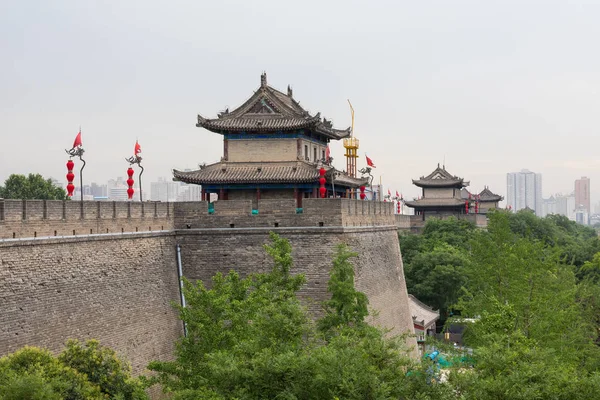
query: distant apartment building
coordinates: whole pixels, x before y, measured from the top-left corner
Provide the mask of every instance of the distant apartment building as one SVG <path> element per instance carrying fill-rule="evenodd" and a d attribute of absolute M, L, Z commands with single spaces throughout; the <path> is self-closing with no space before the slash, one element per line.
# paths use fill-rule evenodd
<path fill-rule="evenodd" d="M 590 199 L 590 179 L 586 177 L 581 177 L 583 178 L 575 180 L 575 185 L 574 192 L 576 207 L 577 210 L 585 210 L 589 216 L 591 212 Z"/>
<path fill-rule="evenodd" d="M 507 198 L 506 196 L 507 207 L 511 209 L 515 212 L 527 208 L 532 210 L 539 216 L 543 216 L 542 181 L 542 174 L 532 172 L 525 169 L 521 171 L 507 174 Z"/>
<path fill-rule="evenodd" d="M 163 177 L 161 177 L 155 182 L 151 182 L 150 186 L 150 198 L 152 201 L 171 202 L 177 201 L 179 195 L 181 183 L 177 182 L 170 181 Z"/>
<path fill-rule="evenodd" d="M 193 184 L 188 184 L 180 183 L 179 193 L 177 197 L 177 201 L 201 201 L 201 186 Z"/>
<path fill-rule="evenodd" d="M 555 195 L 556 201 L 556 214 L 566 216 L 570 220 L 575 221 L 576 217 L 575 213 L 576 207 L 575 196 L 572 194 L 568 195 Z"/>

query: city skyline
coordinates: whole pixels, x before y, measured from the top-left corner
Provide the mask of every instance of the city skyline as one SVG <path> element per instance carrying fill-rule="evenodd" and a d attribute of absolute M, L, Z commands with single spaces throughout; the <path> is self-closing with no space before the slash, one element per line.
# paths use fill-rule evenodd
<path fill-rule="evenodd" d="M 0 161 L 0 182 L 11 174 L 37 172 L 64 182 L 66 154 L 81 124 L 87 164 L 83 183 L 98 181 L 125 174 L 136 138 L 142 144 L 146 182 L 170 176 L 171 169 L 194 169 L 203 161 L 218 161 L 222 151 L 222 140 L 194 126 L 198 112 L 212 118 L 220 111 L 243 103 L 249 91 L 257 89 L 259 73 L 266 71 L 273 86 L 284 91 L 289 83 L 303 106 L 312 111 L 323 110 L 336 127 L 344 129 L 351 124 L 348 97 L 356 110 L 355 136 L 361 140 L 359 168 L 363 166 L 365 152 L 376 162 L 375 176 L 385 185 L 409 198 L 419 196 L 411 181 L 439 162 L 471 182 L 469 190 L 476 193 L 486 186 L 502 195 L 507 172 L 527 168 L 544 174 L 543 197 L 572 190 L 574 180 L 583 175 L 600 182 L 597 156 L 599 121 L 594 117 L 600 102 L 600 57 L 591 51 L 600 28 L 595 21 L 600 5 L 553 4 L 534 2 L 463 2 L 426 4 L 407 2 L 372 4 L 347 2 L 305 3 L 300 7 L 271 2 L 255 5 L 223 2 L 163 7 L 159 2 L 122 2 L 110 5 L 10 1 L 0 19 L 0 39 L 8 62 L 0 64 L 0 122 L 6 150 Z M 277 33 L 268 46 L 255 43 L 264 33 L 250 16 L 270 21 Z M 341 143 L 332 144 L 331 153 L 338 168 L 345 166 Z M 318 21 L 312 29 L 282 29 L 288 25 L 303 26 L 306 19 Z M 245 35 L 219 29 L 224 23 L 240 26 Z M 600 198 L 600 188 L 591 185 L 592 203 Z M 208 13 L 214 16 L 200 25 L 196 22 Z M 240 10 L 232 16 L 229 6 Z"/>

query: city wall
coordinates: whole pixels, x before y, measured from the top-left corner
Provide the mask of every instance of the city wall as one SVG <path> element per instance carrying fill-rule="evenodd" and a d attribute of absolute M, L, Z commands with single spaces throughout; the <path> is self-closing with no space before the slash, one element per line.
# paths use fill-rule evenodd
<path fill-rule="evenodd" d="M 0 200 L 0 239 L 11 239 L 64 236 L 73 236 L 78 235 L 173 230 L 173 203 L 140 202 L 76 201 L 28 200 Z"/>
<path fill-rule="evenodd" d="M 333 254 L 338 243 L 345 243 L 358 254 L 354 260 L 357 288 L 368 295 L 371 308 L 379 311 L 374 323 L 400 333 L 413 330 L 392 204 L 346 199 L 303 199 L 303 209 L 297 209 L 294 200 L 261 200 L 253 212 L 251 200 L 215 202 L 213 209 L 207 202 L 165 203 L 28 201 L 0 200 L 0 357 L 24 345 L 44 346 L 58 352 L 68 338 L 95 338 L 113 347 L 132 362 L 134 372 L 141 373 L 150 360 L 170 358 L 176 338 L 182 334 L 182 326 L 171 304 L 180 302 L 176 258 L 176 245 L 180 244 L 184 276 L 192 280 L 201 279 L 208 283 L 214 274 L 235 269 L 243 275 L 269 269 L 272 265 L 262 246 L 269 242 L 269 232 L 273 231 L 290 240 L 293 247 L 294 273 L 306 273 L 307 283 L 300 294 L 311 311 L 318 313 L 320 302 L 328 298 L 327 287 Z"/>
<path fill-rule="evenodd" d="M 39 239 L 11 240 L 0 241 L 0 357 L 25 345 L 42 346 L 59 352 L 68 338 L 86 339 L 95 338 L 114 348 L 131 362 L 134 373 L 142 373 L 150 360 L 172 358 L 175 340 L 182 334 L 182 325 L 171 303 L 179 303 L 178 277 L 173 233 L 105 234 Z"/>

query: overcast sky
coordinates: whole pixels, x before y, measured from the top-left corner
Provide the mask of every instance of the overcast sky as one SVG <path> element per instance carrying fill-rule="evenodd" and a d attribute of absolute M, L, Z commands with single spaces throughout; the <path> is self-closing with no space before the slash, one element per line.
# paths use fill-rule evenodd
<path fill-rule="evenodd" d="M 470 191 L 478 192 L 486 185 L 499 194 L 506 195 L 506 173 L 526 168 L 543 174 L 543 195 L 572 192 L 575 178 L 590 176 L 593 202 L 600 200 L 600 50 L 600 1 L 448 1 L 335 1 L 331 0 L 311 1 L 170 1 L 0 0 L 0 182 L 13 173 L 37 172 L 65 181 L 67 154 L 81 124 L 86 157 L 85 182 L 103 182 L 124 175 L 137 138 L 143 149 L 146 184 L 159 177 L 171 177 L 171 169 L 197 168 L 198 163 L 217 161 L 222 154 L 222 136 L 195 127 L 197 112 L 212 118 L 221 110 L 239 106 L 259 87 L 261 71 L 267 71 L 269 85 L 284 91 L 290 83 L 296 99 L 313 114 L 319 111 L 339 128 L 350 126 L 349 97 L 356 111 L 355 134 L 360 140 L 360 167 L 364 166 L 365 151 L 374 161 L 385 185 L 410 197 L 418 194 L 410 179 L 426 175 L 444 160 L 448 171 L 471 181 Z M 337 168 L 345 169 L 342 144 L 336 142 L 331 149 Z"/>

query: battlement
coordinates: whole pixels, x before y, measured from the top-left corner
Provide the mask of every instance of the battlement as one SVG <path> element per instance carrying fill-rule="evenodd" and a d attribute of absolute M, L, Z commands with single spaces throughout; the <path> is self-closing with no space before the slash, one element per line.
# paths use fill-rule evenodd
<path fill-rule="evenodd" d="M 189 202 L 177 203 L 175 207 L 174 229 L 231 228 L 321 227 L 326 226 L 346 227 L 365 226 L 395 226 L 392 203 L 373 202 L 347 199 L 303 199 L 303 208 L 297 208 L 295 199 L 261 200 L 257 202 L 250 200 L 240 200 L 218 201 L 214 203 L 214 208 L 210 207 L 208 202 Z"/>
<path fill-rule="evenodd" d="M 152 203 L 89 201 L 31 200 L 0 200 L 0 239 L 51 236 L 67 236 L 85 234 L 117 233 L 162 230 L 171 230 L 173 226 L 173 203 Z"/>
<path fill-rule="evenodd" d="M 161 230 L 227 228 L 327 227 L 395 226 L 392 203 L 363 201 L 350 199 L 311 199 L 303 199 L 303 208 L 297 208 L 295 199 L 260 200 L 256 203 L 251 200 L 238 200 L 218 201 L 212 204 L 205 201 L 195 202 L 162 203 L 70 201 L 31 200 L 0 200 L 0 239 L 7 239 L 88 234 L 139 232 Z"/>

